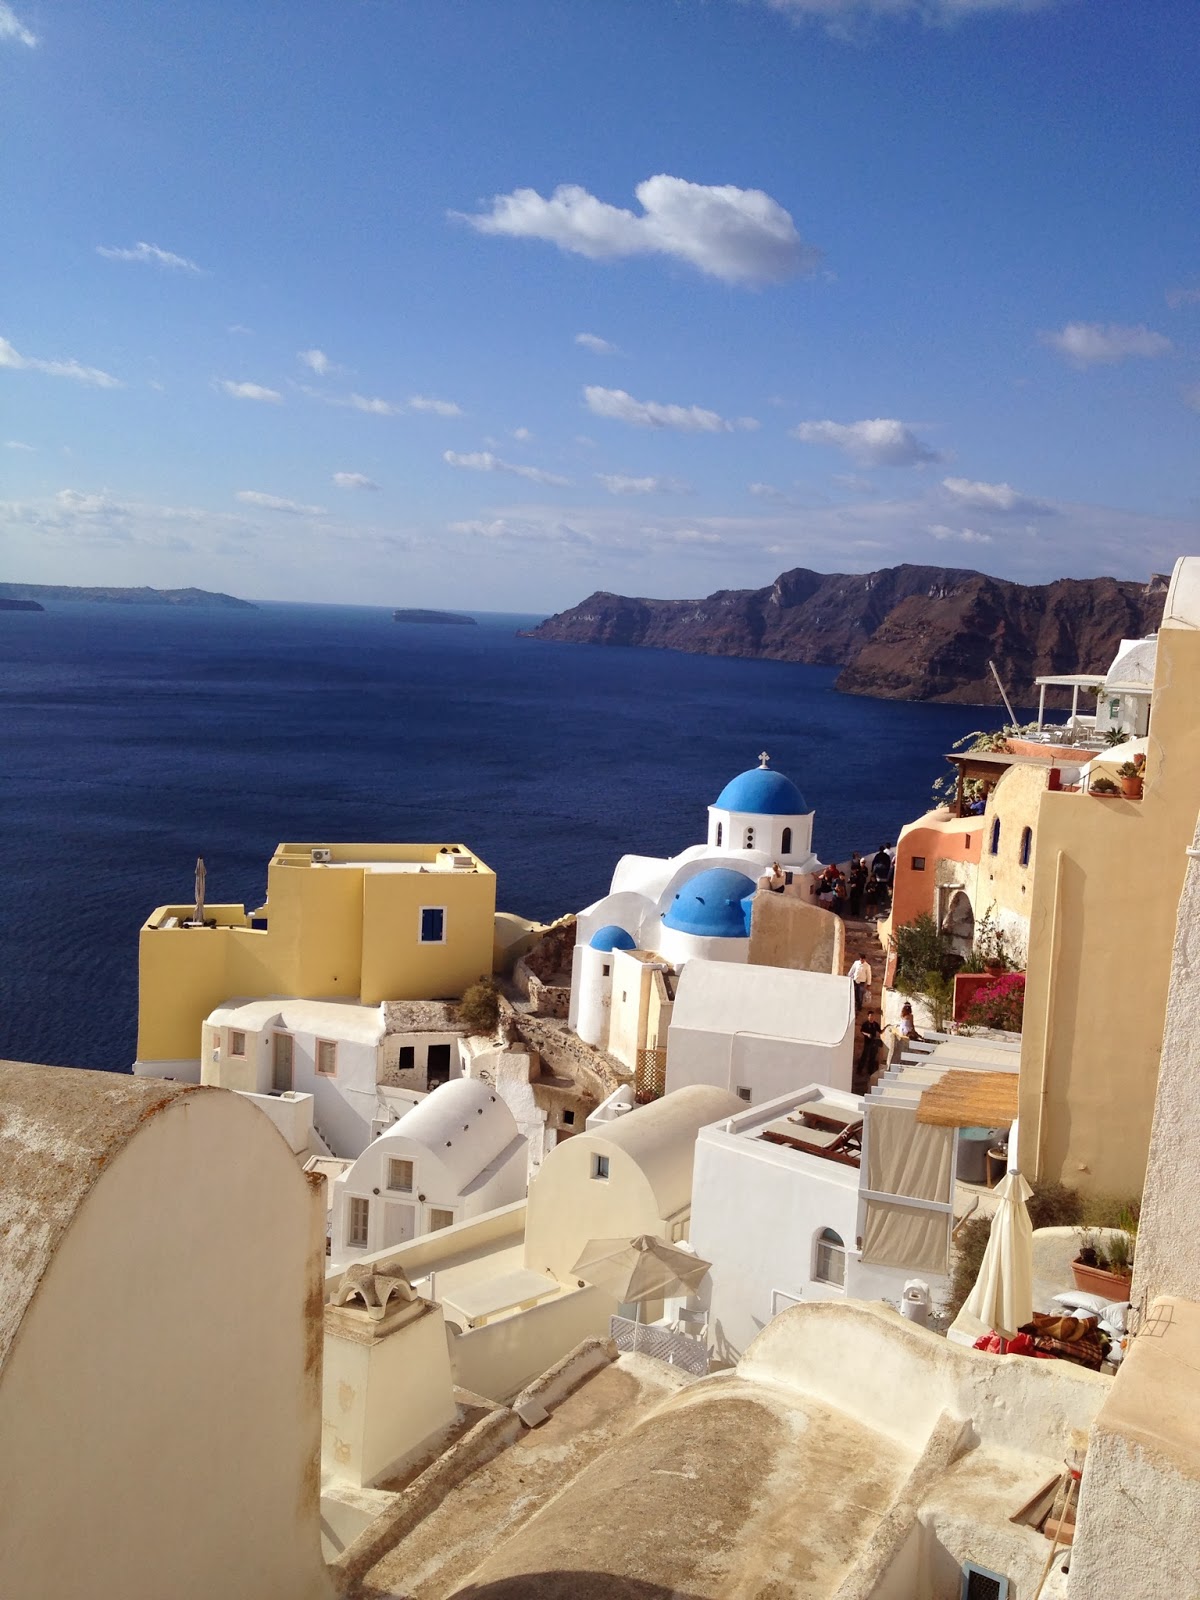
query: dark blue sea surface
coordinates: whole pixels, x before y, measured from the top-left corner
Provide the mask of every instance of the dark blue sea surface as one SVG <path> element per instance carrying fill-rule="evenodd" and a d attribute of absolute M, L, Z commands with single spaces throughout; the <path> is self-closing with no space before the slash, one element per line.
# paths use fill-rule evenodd
<path fill-rule="evenodd" d="M 262 903 L 267 862 L 278 841 L 464 841 L 498 872 L 499 907 L 546 920 L 584 906 L 605 891 L 620 853 L 671 854 L 706 837 L 706 805 L 765 748 L 816 808 L 814 847 L 827 860 L 894 839 L 902 823 L 922 810 L 950 742 L 971 729 L 1003 721 L 996 710 L 873 701 L 834 693 L 834 670 L 653 651 L 537 642 L 515 636 L 532 618 L 478 613 L 478 628 L 398 625 L 384 609 L 269 604 L 252 611 L 57 603 L 42 614 L 0 612 L 0 1057 L 126 1070 L 135 1056 L 138 926 L 157 904 L 191 900 L 195 857 L 205 857 L 209 902 Z"/>

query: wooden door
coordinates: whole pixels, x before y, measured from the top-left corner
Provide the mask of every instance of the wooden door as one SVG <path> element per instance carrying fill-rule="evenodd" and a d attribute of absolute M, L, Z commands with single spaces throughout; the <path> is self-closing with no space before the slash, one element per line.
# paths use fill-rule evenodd
<path fill-rule="evenodd" d="M 290 1034 L 277 1032 L 273 1036 L 273 1071 L 272 1086 L 275 1093 L 292 1091 L 294 1082 L 293 1069 L 293 1038 Z"/>

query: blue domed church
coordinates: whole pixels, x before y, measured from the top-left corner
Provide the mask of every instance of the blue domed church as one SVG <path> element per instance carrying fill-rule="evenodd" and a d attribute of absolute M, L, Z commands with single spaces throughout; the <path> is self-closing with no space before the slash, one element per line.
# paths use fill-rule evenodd
<path fill-rule="evenodd" d="M 765 751 L 756 766 L 730 779 L 709 808 L 707 840 L 668 859 L 628 855 L 618 861 L 608 894 L 578 914 L 572 983 L 571 1024 L 588 1043 L 606 1046 L 614 966 L 620 953 L 631 953 L 644 963 L 655 958 L 676 969 L 694 957 L 747 963 L 753 901 L 761 879 L 776 862 L 790 874 L 804 876 L 822 867 L 812 851 L 813 814 L 796 783 L 772 767 Z"/>

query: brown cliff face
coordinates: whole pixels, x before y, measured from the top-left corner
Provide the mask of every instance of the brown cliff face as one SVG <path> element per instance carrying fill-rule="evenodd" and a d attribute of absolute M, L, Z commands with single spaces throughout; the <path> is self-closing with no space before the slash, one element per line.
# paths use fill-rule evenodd
<path fill-rule="evenodd" d="M 770 588 L 748 591 L 720 591 L 702 600 L 649 600 L 600 592 L 529 631 L 529 637 L 568 642 L 600 643 L 841 666 L 837 689 L 876 697 L 993 704 L 997 696 L 987 661 L 993 658 L 1013 697 L 1027 704 L 1037 674 L 1104 671 L 1123 637 L 1141 637 L 1158 629 L 1167 582 L 1158 576 L 1145 585 L 1108 578 L 1059 580 L 1048 585 L 1025 586 L 967 570 L 904 565 L 863 575 L 820 574 L 801 568 L 782 574 Z"/>

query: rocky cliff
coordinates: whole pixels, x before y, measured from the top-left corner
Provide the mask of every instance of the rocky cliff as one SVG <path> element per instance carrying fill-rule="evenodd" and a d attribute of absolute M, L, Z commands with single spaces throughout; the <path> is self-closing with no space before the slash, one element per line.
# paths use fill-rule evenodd
<path fill-rule="evenodd" d="M 528 631 L 529 638 L 672 649 L 696 653 L 772 659 L 841 667 L 836 687 L 843 692 L 887 698 L 994 704 L 998 696 L 987 663 L 993 658 L 1014 700 L 1029 704 L 1035 675 L 1105 670 L 1122 638 L 1154 633 L 1161 619 L 1167 579 L 1156 576 L 1146 585 L 1108 578 L 1065 579 L 1041 586 L 1021 585 L 968 570 L 905 565 L 860 575 L 821 574 L 802 568 L 783 573 L 768 589 L 719 591 L 703 600 L 650 600 L 599 592 Z"/>

